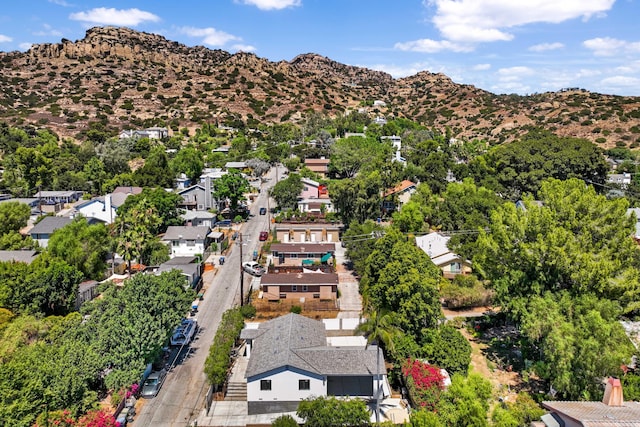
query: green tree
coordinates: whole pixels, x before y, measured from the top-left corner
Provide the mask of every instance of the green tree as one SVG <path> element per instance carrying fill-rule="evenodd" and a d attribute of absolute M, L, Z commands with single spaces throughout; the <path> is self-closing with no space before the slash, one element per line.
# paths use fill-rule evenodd
<path fill-rule="evenodd" d="M 271 189 L 270 194 L 276 202 L 278 206 L 281 210 L 296 209 L 298 198 L 303 188 L 303 184 L 300 177 L 297 173 L 292 173 L 285 179 L 280 181 Z"/>
<path fill-rule="evenodd" d="M 381 192 L 384 187 L 381 174 L 377 171 L 371 171 L 373 172 L 361 173 L 352 179 L 332 180 L 329 185 L 329 191 L 339 216 L 344 224 L 350 224 L 353 220 L 362 223 L 369 219 L 375 220 L 381 216 Z"/>
<path fill-rule="evenodd" d="M 381 144 L 374 138 L 364 138 L 357 136 L 340 139 L 333 144 L 331 148 L 331 160 L 329 166 L 330 173 L 334 174 L 339 178 L 352 178 L 366 165 L 367 171 L 375 170 L 386 160 L 390 159 L 391 151 L 390 145 Z"/>
<path fill-rule="evenodd" d="M 359 399 L 339 400 L 335 397 L 331 396 L 327 397 L 321 396 L 320 397 L 308 398 L 301 401 L 298 407 L 297 415 L 305 420 L 304 425 L 312 427 L 334 427 L 338 426 L 347 427 L 360 427 L 369 424 L 369 414 L 365 402 Z"/>
<path fill-rule="evenodd" d="M 233 216 L 237 212 L 238 202 L 244 198 L 244 194 L 249 190 L 249 182 L 242 176 L 240 172 L 236 170 L 232 170 L 215 181 L 213 195 L 218 201 L 227 202 Z"/>
<path fill-rule="evenodd" d="M 153 226 L 149 230 L 153 235 L 164 233 L 169 226 L 176 225 L 182 225 L 183 221 L 180 215 L 184 212 L 177 207 L 182 197 L 177 194 L 160 188 L 145 188 L 140 194 L 128 196 L 124 202 L 118 209 L 118 215 L 128 216 L 130 211 L 134 209 L 143 210 L 147 208 L 152 209 L 154 214 L 157 215 L 160 221 L 150 221 L 149 224 Z"/>
<path fill-rule="evenodd" d="M 441 311 L 438 292 L 438 287 L 442 272 L 432 262 L 427 255 L 412 242 L 407 241 L 405 237 L 393 229 L 388 229 L 383 237 L 377 240 L 374 251 L 368 256 L 366 268 L 360 283 L 360 287 L 363 298 L 368 298 L 376 309 L 385 309 L 396 313 L 397 325 L 407 334 L 419 338 L 423 328 L 429 328 L 436 325 L 441 316 Z"/>
<path fill-rule="evenodd" d="M 360 276 L 364 273 L 368 256 L 374 250 L 376 239 L 383 234 L 384 227 L 372 220 L 368 220 L 363 223 L 353 221 L 342 236 L 341 240 L 346 246 L 346 253 L 347 257 L 353 264 L 353 268 Z"/>
<path fill-rule="evenodd" d="M 152 231 L 161 225 L 162 220 L 157 214 L 155 209 L 146 199 L 142 199 L 128 210 L 117 216 L 112 230 L 115 234 L 116 238 L 116 250 L 128 264 L 129 273 L 131 270 L 131 262 L 134 260 L 141 260 L 144 250 L 146 246 L 153 243 L 156 238 Z"/>
<path fill-rule="evenodd" d="M 488 426 L 487 414 L 489 407 L 489 400 L 492 394 L 492 390 L 490 382 L 479 375 L 479 374 L 473 373 L 466 377 L 459 375 L 452 376 L 452 383 L 449 387 L 446 392 L 442 394 L 436 410 L 440 420 L 440 425 L 448 427 L 481 427 Z"/>
<path fill-rule="evenodd" d="M 637 262 L 640 251 L 629 236 L 634 232 L 634 219 L 626 215 L 627 204 L 624 199 L 608 200 L 595 192 L 594 188 L 576 179 L 561 181 L 552 179 L 543 182 L 539 196 L 541 206 L 529 198 L 525 198 L 525 210 L 518 209 L 512 204 L 505 204 L 493 211 L 488 232 L 481 231 L 478 240 L 478 252 L 474 259 L 475 267 L 490 279 L 502 308 L 516 312 L 524 299 L 550 291 L 567 290 L 574 295 L 592 293 L 600 297 L 620 301 L 625 312 L 629 313 L 639 308 L 637 292 L 640 288 Z"/>
<path fill-rule="evenodd" d="M 401 207 L 400 211 L 395 212 L 392 214 L 394 227 L 395 225 L 402 233 L 426 231 L 428 230 L 429 224 L 425 220 L 425 215 L 423 211 L 423 206 L 414 201 L 410 200 Z"/>
<path fill-rule="evenodd" d="M 444 325 L 436 328 L 424 331 L 421 352 L 421 356 L 427 359 L 431 363 L 446 370 L 451 375 L 458 373 L 466 376 L 471 360 L 471 347 L 468 341 L 459 331 L 452 327 Z"/>
<path fill-rule="evenodd" d="M 105 260 L 108 254 L 109 242 L 108 230 L 104 224 L 95 224 L 89 225 L 85 218 L 79 217 L 65 227 L 57 230 L 52 234 L 47 247 L 47 251 L 53 256 L 61 259 L 77 269 L 83 274 L 85 278 L 98 280 L 102 279 L 107 267 Z"/>
<path fill-rule="evenodd" d="M 282 415 L 278 417 L 271 423 L 271 427 L 298 427 L 298 424 L 296 420 L 290 415 Z"/>
<path fill-rule="evenodd" d="M 490 221 L 490 213 L 503 202 L 492 190 L 481 187 L 477 187 L 470 178 L 466 178 L 462 183 L 450 183 L 436 203 L 433 209 L 433 222 L 436 227 L 445 231 L 465 231 L 462 233 L 453 235 L 449 244 L 452 250 L 462 256 L 469 258 L 473 258 L 478 231 L 487 227 Z"/>
<path fill-rule="evenodd" d="M 19 232 L 21 228 L 26 227 L 31 212 L 29 206 L 24 203 L 10 201 L 0 204 L 0 235 L 4 235 L 10 232 Z"/>
<path fill-rule="evenodd" d="M 492 414 L 492 419 L 494 427 L 525 427 L 530 426 L 532 422 L 539 420 L 545 412 L 533 399 L 527 392 L 519 392 L 514 402 L 505 402 L 500 406 L 496 407 Z"/>
<path fill-rule="evenodd" d="M 92 184 L 92 190 L 94 194 L 102 194 L 102 187 L 104 183 L 108 176 L 104 163 L 100 159 L 96 157 L 92 157 L 83 167 L 83 171 L 87 178 Z"/>
<path fill-rule="evenodd" d="M 158 187 L 163 188 L 172 188 L 174 183 L 174 175 L 169 164 L 169 160 L 167 155 L 162 147 L 157 147 L 152 149 L 145 161 L 144 165 L 133 173 L 133 176 L 137 184 L 142 187 L 147 187 L 154 188 Z"/>
<path fill-rule="evenodd" d="M 23 301 L 23 307 L 28 307 L 28 312 L 38 312 L 47 315 L 64 315 L 74 310 L 78 291 L 78 286 L 84 276 L 81 271 L 62 260 L 41 255 L 30 266 L 32 271 L 25 284 L 27 301 Z"/>
<path fill-rule="evenodd" d="M 180 149 L 172 160 L 170 160 L 170 166 L 173 171 L 175 177 L 183 173 L 193 182 L 197 182 L 201 174 L 204 167 L 204 161 L 202 152 L 192 147 L 185 147 Z"/>
<path fill-rule="evenodd" d="M 525 194 L 536 194 L 545 179 L 554 178 L 561 180 L 576 178 L 599 185 L 604 184 L 608 168 L 601 150 L 589 141 L 582 139 L 559 137 L 548 131 L 532 130 L 520 140 L 512 143 L 499 146 L 485 155 L 476 159 L 471 163 L 482 162 L 493 166 L 494 172 L 490 168 L 484 170 L 496 176 L 498 187 L 494 189 L 513 201 L 517 200 Z M 484 175 L 479 175 L 474 178 L 478 183 L 484 179 Z M 475 165 L 470 165 L 471 170 L 475 169 Z"/>

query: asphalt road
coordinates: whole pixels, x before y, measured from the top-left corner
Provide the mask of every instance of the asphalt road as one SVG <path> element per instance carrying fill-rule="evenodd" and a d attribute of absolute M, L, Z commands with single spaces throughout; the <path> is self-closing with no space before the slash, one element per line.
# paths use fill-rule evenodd
<path fill-rule="evenodd" d="M 218 266 L 216 273 L 210 272 L 205 273 L 203 286 L 206 290 L 197 315 L 199 330 L 189 349 L 184 350 L 173 368 L 168 374 L 160 391 L 156 397 L 151 399 L 144 399 L 134 420 L 130 425 L 136 427 L 181 427 L 190 426 L 204 406 L 204 400 L 209 386 L 203 371 L 205 362 L 223 313 L 228 309 L 239 304 L 240 298 L 240 275 L 245 274 L 244 279 L 245 298 L 251 283 L 252 276 L 241 272 L 240 243 L 238 238 L 227 255 L 224 265 Z M 250 261 L 253 251 L 259 249 L 259 232 L 269 230 L 269 215 L 259 215 L 259 207 L 268 207 L 267 192 L 276 182 L 276 171 L 273 167 L 266 175 L 267 181 L 263 183 L 261 192 L 250 208 L 252 216 L 241 228 L 243 261 Z M 284 170 L 280 166 L 279 175 Z"/>

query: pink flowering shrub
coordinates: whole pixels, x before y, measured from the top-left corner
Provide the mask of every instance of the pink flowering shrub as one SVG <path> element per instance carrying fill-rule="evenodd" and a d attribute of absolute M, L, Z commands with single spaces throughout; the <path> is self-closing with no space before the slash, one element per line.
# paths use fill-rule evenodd
<path fill-rule="evenodd" d="M 118 427 L 118 424 L 115 419 L 113 415 L 109 413 L 104 410 L 95 410 L 89 412 L 85 415 L 81 417 L 75 425 L 75 427 Z"/>
<path fill-rule="evenodd" d="M 444 377 L 438 367 L 422 362 L 416 359 L 409 359 L 402 365 L 402 372 L 409 395 L 411 401 L 417 406 L 428 409 L 433 410 L 438 402 L 440 395 L 444 389 Z"/>

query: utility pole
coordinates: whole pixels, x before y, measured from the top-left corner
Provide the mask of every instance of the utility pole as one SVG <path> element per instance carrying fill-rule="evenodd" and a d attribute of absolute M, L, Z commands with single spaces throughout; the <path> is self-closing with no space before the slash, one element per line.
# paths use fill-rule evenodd
<path fill-rule="evenodd" d="M 243 258 L 243 242 L 242 237 L 243 239 L 242 233 L 239 233 L 238 238 L 239 236 L 240 258 L 240 306 L 242 307 L 244 303 L 244 291 L 243 287 L 244 275 L 243 264 L 242 266 Z"/>

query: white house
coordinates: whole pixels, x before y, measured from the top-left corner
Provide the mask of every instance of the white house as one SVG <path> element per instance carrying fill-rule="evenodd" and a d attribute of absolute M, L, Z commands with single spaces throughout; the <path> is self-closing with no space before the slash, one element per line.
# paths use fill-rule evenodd
<path fill-rule="evenodd" d="M 395 153 L 392 161 L 396 161 L 406 165 L 406 160 L 401 154 L 401 137 L 394 135 L 392 136 L 383 136 L 379 137 L 384 141 L 387 140 L 391 142 L 394 149 L 395 149 Z"/>
<path fill-rule="evenodd" d="M 75 204 L 73 208 L 74 212 L 87 218 L 91 218 L 96 219 L 106 224 L 112 224 L 117 216 L 117 210 L 131 193 L 118 192 L 105 195 L 104 197 L 95 198 L 90 200 L 82 201 Z"/>
<path fill-rule="evenodd" d="M 208 235 L 211 229 L 207 226 L 169 226 L 162 240 L 165 244 L 169 245 L 171 258 L 182 256 L 188 257 L 189 256 L 202 255 L 208 246 Z"/>
<path fill-rule="evenodd" d="M 425 235 L 416 237 L 416 245 L 426 253 L 435 265 L 441 269 L 445 277 L 451 278 L 459 274 L 467 274 L 471 273 L 471 262 L 454 253 L 448 247 L 449 237 L 436 232 Z"/>
<path fill-rule="evenodd" d="M 246 373 L 248 410 L 248 414 L 274 413 L 295 411 L 301 400 L 313 396 L 322 396 L 357 397 L 365 399 L 374 399 L 374 391 L 380 386 L 382 391 L 381 398 L 390 394 L 383 357 L 377 357 L 377 349 L 375 345 L 329 346 L 324 323 L 291 313 L 260 324 L 256 329 L 244 328 L 240 337 L 246 340 L 248 361 Z"/>

